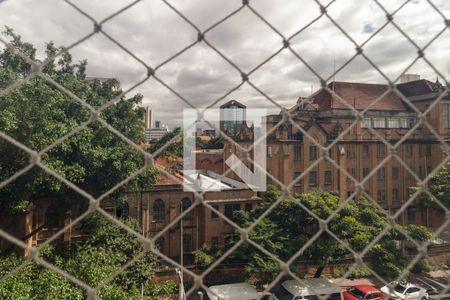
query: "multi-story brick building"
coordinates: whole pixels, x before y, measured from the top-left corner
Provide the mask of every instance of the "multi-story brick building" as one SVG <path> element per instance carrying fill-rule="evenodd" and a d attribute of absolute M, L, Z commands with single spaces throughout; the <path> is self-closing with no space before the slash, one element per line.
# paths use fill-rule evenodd
<path fill-rule="evenodd" d="M 388 85 L 344 82 L 333 82 L 328 85 L 329 90 L 321 89 L 309 97 L 299 99 L 296 105 L 288 110 L 293 122 L 283 120 L 283 113 L 267 116 L 267 170 L 276 180 L 268 177 L 268 182 L 276 186 L 280 183 L 291 187 L 291 192 L 304 192 L 316 188 L 338 192 L 343 200 L 354 194 L 358 198 L 363 190 L 383 208 L 393 213 L 409 199 L 409 188 L 418 184 L 415 176 L 422 180 L 435 169 L 442 166 L 448 156 L 447 151 L 450 139 L 450 95 L 444 94 L 444 88 L 438 81 L 434 83 L 426 80 L 416 80 L 396 85 L 398 92 L 388 92 Z M 431 227 L 437 227 L 442 221 L 437 212 L 430 210 L 419 210 L 415 203 L 410 204 L 398 221 L 422 224 Z M 241 146 L 248 147 L 252 142 L 252 132 L 241 132 L 235 139 Z M 227 143 L 224 150 L 224 161 L 233 153 L 239 156 L 239 152 L 234 145 Z M 387 158 L 391 151 L 382 139 L 391 145 L 397 145 L 394 152 L 399 158 Z M 427 112 L 425 120 L 429 126 L 420 123 L 418 112 Z M 354 110 L 366 112 L 361 120 L 355 117 Z M 323 153 L 321 146 L 330 148 L 327 153 Z M 362 189 L 358 188 L 358 183 L 363 181 Z M 329 155 L 330 160 L 323 158 L 325 154 Z M 301 127 L 304 132 L 300 131 L 297 126 Z M 405 166 L 409 167 L 412 173 Z"/>
<path fill-rule="evenodd" d="M 169 257 L 179 258 L 181 250 L 181 241 L 183 241 L 183 252 L 187 258 L 186 263 L 192 262 L 190 254 L 204 245 L 208 247 L 223 247 L 226 243 L 227 239 L 235 233 L 235 229 L 230 223 L 202 204 L 196 205 L 194 192 L 183 190 L 183 177 L 176 173 L 177 181 L 167 176 L 161 175 L 151 189 L 128 193 L 125 203 L 117 205 L 107 199 L 101 202 L 101 206 L 105 211 L 116 217 L 130 217 L 138 220 L 146 237 L 153 237 L 161 231 L 168 229 L 157 241 L 160 251 Z M 39 206 L 31 205 L 27 211 L 13 217 L 6 213 L 1 214 L 0 228 L 6 231 L 31 246 L 39 245 L 53 237 L 64 227 L 69 227 L 66 231 L 55 238 L 54 243 L 70 245 L 73 241 L 84 238 L 86 233 L 81 231 L 79 222 L 71 227 L 72 222 L 81 214 L 79 206 L 61 208 L 56 201 L 48 200 L 41 200 Z M 204 193 L 204 201 L 232 221 L 235 210 L 254 210 L 261 200 L 256 193 L 240 182 L 207 170 L 200 170 L 190 182 L 194 185 L 200 184 L 204 187 L 213 189 Z M 14 245 L 7 240 L 0 239 L 0 252 L 13 250 Z M 188 209 L 191 205 L 195 206 L 182 220 L 171 224 L 183 212 Z"/>
<path fill-rule="evenodd" d="M 138 219 L 143 225 L 145 235 L 151 238 L 166 228 L 169 228 L 157 241 L 161 252 L 170 257 L 179 257 L 181 249 L 181 241 L 183 241 L 183 253 L 188 254 L 206 244 L 207 248 L 215 247 L 223 247 L 226 243 L 227 239 L 235 233 L 235 228 L 227 221 L 214 212 L 203 205 L 198 205 L 183 218 L 183 222 L 172 223 L 179 215 L 195 203 L 195 197 L 193 192 L 183 190 L 183 185 L 169 178 L 165 178 L 157 183 L 151 190 L 128 194 L 127 200 L 129 216 Z M 202 171 L 195 181 L 200 180 L 205 187 L 218 186 L 220 190 L 204 192 L 204 201 L 209 204 L 232 221 L 234 211 L 255 209 L 261 200 L 254 191 L 248 188 L 245 184 L 209 171 Z M 114 214 L 114 207 L 109 207 L 110 212 Z"/>

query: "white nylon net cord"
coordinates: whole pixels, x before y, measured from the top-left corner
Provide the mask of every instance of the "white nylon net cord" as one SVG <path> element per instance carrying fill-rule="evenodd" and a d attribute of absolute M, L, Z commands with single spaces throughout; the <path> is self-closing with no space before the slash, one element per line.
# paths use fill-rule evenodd
<path fill-rule="evenodd" d="M 60 230 L 43 244 L 36 247 L 30 247 L 16 237 L 0 228 L 0 236 L 8 241 L 29 252 L 29 260 L 16 268 L 0 279 L 2 281 L 18 273 L 29 261 L 33 261 L 57 273 L 86 290 L 89 299 L 97 299 L 99 290 L 150 251 L 172 265 L 182 270 L 185 275 L 193 278 L 194 284 L 187 293 L 188 297 L 200 288 L 208 289 L 202 280 L 242 244 L 247 243 L 280 265 L 281 272 L 265 290 L 270 291 L 282 277 L 288 275 L 297 280 L 301 280 L 290 268 L 292 263 L 322 234 L 327 234 L 343 245 L 353 256 L 355 261 L 342 278 L 347 278 L 357 266 L 366 266 L 381 282 L 385 281 L 364 263 L 363 258 L 371 248 L 378 241 L 396 224 L 396 220 L 421 193 L 425 193 L 439 203 L 426 187 L 430 178 L 449 162 L 450 158 L 449 146 L 428 122 L 427 115 L 442 99 L 448 92 L 449 85 L 447 81 L 441 94 L 425 112 L 421 111 L 395 87 L 399 78 L 391 79 L 364 53 L 364 46 L 389 24 L 402 35 L 416 50 L 416 57 L 403 72 L 404 75 L 418 60 L 422 60 L 441 78 L 447 78 L 426 58 L 426 51 L 439 37 L 447 31 L 450 23 L 446 17 L 431 0 L 425 1 L 441 16 L 435 23 L 442 23 L 442 29 L 422 48 L 396 22 L 396 16 L 411 0 L 404 1 L 395 11 L 388 10 L 377 0 L 367 1 L 379 7 L 386 16 L 386 22 L 363 43 L 359 45 L 327 11 L 333 5 L 338 5 L 343 1 L 334 0 L 325 5 L 318 0 L 314 1 L 319 12 L 316 18 L 289 36 L 285 36 L 252 6 L 252 1 L 243 0 L 242 5 L 205 30 L 200 30 L 198 26 L 173 5 L 170 1 L 160 0 L 182 19 L 186 25 L 198 33 L 197 39 L 166 60 L 155 66 L 149 65 L 134 54 L 126 45 L 114 39 L 102 26 L 142 1 L 133 2 L 100 21 L 96 20 L 74 2 L 64 0 L 75 10 L 85 17 L 86 22 L 92 23 L 92 32 L 64 48 L 68 51 L 96 35 L 102 35 L 119 47 L 147 69 L 147 77 L 136 83 L 113 100 L 98 108 L 92 107 L 69 90 L 44 73 L 43 68 L 49 61 L 32 60 L 5 40 L 0 39 L 2 43 L 24 59 L 32 66 L 31 73 L 27 78 L 17 81 L 0 91 L 0 96 L 12 91 L 34 77 L 40 77 L 82 106 L 90 112 L 90 119 L 62 136 L 44 149 L 37 151 L 28 147 L 12 137 L 0 132 L 0 137 L 18 148 L 30 157 L 29 164 L 4 181 L 0 183 L 1 189 L 34 167 L 38 167 L 72 189 L 89 202 L 89 208 L 71 223 Z M 319 159 L 313 163 L 297 178 L 287 186 L 264 170 L 273 183 L 281 186 L 282 196 L 275 202 L 249 227 L 243 229 L 204 200 L 205 192 L 192 191 L 195 196 L 195 203 L 177 217 L 154 237 L 148 238 L 127 226 L 100 207 L 100 202 L 151 166 L 182 185 L 180 179 L 159 166 L 153 164 L 154 160 L 169 144 L 183 138 L 181 133 L 151 155 L 101 118 L 101 113 L 121 100 L 122 96 L 134 90 L 152 78 L 201 115 L 204 110 L 196 107 L 188 99 L 158 76 L 158 70 L 199 43 L 203 43 L 216 53 L 237 72 L 241 82 L 207 106 L 211 108 L 244 85 L 249 86 L 271 103 L 282 111 L 283 117 L 278 124 L 266 133 L 265 138 L 283 124 L 290 124 L 302 133 L 304 137 L 320 149 Z M 283 261 L 249 238 L 249 233 L 286 197 L 295 199 L 291 189 L 322 161 L 327 161 L 339 171 L 344 173 L 354 185 L 355 189 L 348 198 L 344 200 L 334 212 L 323 220 L 299 202 L 300 207 L 318 221 L 320 230 L 287 261 Z M 341 132 L 331 143 L 325 146 L 320 144 L 306 131 L 293 120 L 293 115 L 252 82 L 252 74 L 262 67 L 283 51 L 291 52 L 321 83 L 321 87 L 339 100 L 348 109 L 353 111 L 355 118 L 354 123 Z M 135 173 L 121 181 L 104 194 L 96 197 L 83 190 L 41 162 L 40 157 L 93 122 L 97 122 L 111 133 L 145 157 L 147 163 Z M 40 249 L 56 239 L 93 212 L 97 212 L 141 241 L 143 245 L 143 251 L 97 286 L 90 286 L 38 256 Z M 418 122 L 395 145 L 383 138 L 377 130 L 368 128 L 386 147 L 388 155 L 360 182 L 332 159 L 329 153 L 363 118 L 366 112 L 389 92 L 395 92 L 417 115 Z M 219 258 L 199 275 L 158 251 L 154 242 L 199 205 L 203 205 L 235 228 L 241 238 Z M 250 12 L 281 38 L 279 49 L 258 64 L 250 72 L 245 72 L 208 39 L 208 34 L 226 22 L 233 22 L 233 17 L 242 10 Z M 321 18 L 327 18 L 335 27 L 354 46 L 355 54 L 329 76 L 325 77 L 313 68 L 309 61 L 294 50 L 290 43 L 293 39 L 313 25 Z M 368 198 L 385 214 L 390 222 L 380 234 L 360 252 L 356 252 L 328 228 L 328 224 L 344 206 L 355 197 L 358 193 Z M 369 106 L 363 110 L 357 110 L 343 98 L 328 87 L 327 83 L 356 58 L 362 58 L 378 73 L 385 79 L 388 89 Z M 418 183 L 419 188 L 399 209 L 393 216 L 385 212 L 375 199 L 366 193 L 364 185 L 389 159 L 396 159 L 405 170 L 409 171 Z M 420 128 L 426 128 L 440 144 L 444 157 L 441 163 L 423 179 L 419 178 L 409 165 L 398 156 L 396 149 Z M 431 239 L 421 244 L 402 231 L 403 235 L 417 247 L 418 253 L 403 271 L 399 278 L 406 274 L 419 260 L 427 255 L 427 246 L 431 243 Z M 442 226 L 433 232 L 433 238 L 438 236 L 450 223 L 449 210 L 440 203 L 446 217 Z M 226 142 L 232 144 L 239 150 L 251 152 L 255 145 L 246 149 L 215 127 L 225 138 Z M 260 168 L 249 156 L 248 160 Z M 222 175 L 229 175 L 228 170 Z M 63 54 L 59 52 L 54 57 Z"/>

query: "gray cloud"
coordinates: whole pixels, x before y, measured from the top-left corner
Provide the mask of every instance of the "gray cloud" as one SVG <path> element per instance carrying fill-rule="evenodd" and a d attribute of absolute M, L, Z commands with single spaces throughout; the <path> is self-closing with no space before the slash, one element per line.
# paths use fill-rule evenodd
<path fill-rule="evenodd" d="M 103 29 L 114 38 L 147 64 L 154 67 L 197 40 L 197 31 L 160 1 L 142 1 L 104 24 Z M 42 58 L 45 43 L 52 40 L 58 45 L 69 45 L 93 31 L 93 23 L 62 1 L 46 0 L 28 0 L 0 1 L 0 25 L 8 25 L 37 47 Z M 158 70 L 156 75 L 197 107 L 205 107 L 239 84 L 241 80 L 240 73 L 204 43 L 199 43 Z M 239 13 L 207 33 L 205 38 L 245 72 L 249 72 L 282 46 L 282 39 L 247 8 L 243 8 Z M 345 64 L 355 53 L 355 45 L 324 15 L 319 20 L 290 41 L 293 49 L 307 61 L 310 66 L 324 78 L 329 77 L 335 69 Z M 250 76 L 251 82 L 282 106 L 292 106 L 299 96 L 305 96 L 319 87 L 319 79 L 288 50 L 284 49 L 280 54 Z M 71 50 L 76 60 L 88 59 L 88 76 L 116 77 L 126 89 L 146 76 L 145 67 L 101 34 L 97 34 Z M 385 12 L 372 1 L 343 0 L 334 2 L 328 9 L 329 14 L 360 46 L 386 23 Z M 412 62 L 418 51 L 392 26 L 388 26 L 363 46 L 364 53 L 393 80 Z M 315 1 L 285 1 L 259 0 L 251 2 L 252 7 L 285 36 L 289 37 L 321 14 Z M 430 40 L 444 28 L 444 20 L 425 0 L 418 0 L 405 5 L 394 17 L 394 21 L 421 47 L 427 45 Z M 132 91 L 144 94 L 144 103 L 152 107 L 156 118 L 174 127 L 181 124 L 181 109 L 189 106 L 152 78 Z M 201 30 L 208 28 L 228 14 L 241 6 L 242 0 L 195 0 L 189 1 L 173 0 L 169 1 Z M 383 82 L 383 78 L 363 57 L 358 57 L 334 77 L 341 81 Z M 426 56 L 444 76 L 450 68 L 449 55 L 450 36 L 448 30 L 426 49 Z M 98 22 L 131 2 L 126 0 L 106 1 L 79 0 L 75 3 Z M 251 107 L 265 107 L 275 113 L 279 109 L 246 83 L 241 88 L 231 94 L 218 105 L 230 99 L 236 99 Z M 435 80 L 437 74 L 423 61 L 419 61 L 408 72 L 421 74 L 425 78 Z M 450 8 L 447 0 L 436 0 L 435 3 L 446 17 L 450 18 Z M 395 11 L 404 1 L 380 0 L 389 12 Z"/>

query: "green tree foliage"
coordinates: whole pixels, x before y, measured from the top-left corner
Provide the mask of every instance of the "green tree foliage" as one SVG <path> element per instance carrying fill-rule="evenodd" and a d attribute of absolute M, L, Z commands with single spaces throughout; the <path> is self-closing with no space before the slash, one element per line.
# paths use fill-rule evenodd
<path fill-rule="evenodd" d="M 315 236 L 320 229 L 319 222 L 305 210 L 301 208 L 300 204 L 307 208 L 315 215 L 325 220 L 343 203 L 336 194 L 316 190 L 311 192 L 297 195 L 295 199 L 284 199 L 263 219 L 249 233 L 249 237 L 268 251 L 283 261 L 287 261 L 311 239 Z M 348 247 L 357 252 L 361 252 L 366 247 L 388 226 L 386 216 L 368 200 L 362 199 L 355 202 L 349 202 L 335 215 L 327 225 L 329 230 L 344 243 L 338 241 L 328 233 L 324 232 L 315 239 L 298 258 L 295 263 L 318 267 L 316 276 L 320 276 L 324 266 L 338 262 L 342 258 L 350 254 Z M 407 260 L 398 246 L 400 241 L 407 238 L 400 232 L 405 231 L 414 239 L 419 242 L 427 240 L 432 236 L 424 226 L 407 225 L 394 228 L 388 231 L 371 249 L 366 257 L 366 261 L 378 274 L 396 277 L 407 264 Z M 259 251 L 255 251 L 255 247 L 245 245 L 233 254 L 232 260 L 247 263 L 246 271 L 249 277 L 257 273 L 259 278 L 266 278 L 267 282 L 280 272 L 278 264 L 272 259 Z M 269 189 L 264 197 L 265 201 L 253 212 L 240 212 L 236 220 L 241 227 L 248 227 L 281 196 L 275 189 Z"/>
<path fill-rule="evenodd" d="M 136 237 L 128 233 L 123 229 L 98 215 L 94 215 L 84 222 L 82 228 L 88 235 L 87 239 L 76 244 L 73 254 L 69 256 L 59 253 L 53 247 L 45 248 L 40 255 L 46 260 L 92 287 L 96 287 L 135 256 L 144 250 L 142 245 Z M 30 299 L 34 300 L 49 299 L 86 299 L 85 291 L 58 274 L 34 263 L 30 263 L 15 275 L 0 283 L 0 299 Z M 176 293 L 176 286 L 173 282 L 166 284 L 151 284 L 155 256 L 149 253 L 143 257 L 102 288 L 99 292 L 99 296 L 103 299 L 117 300 L 122 299 L 140 299 L 142 285 L 146 299 L 159 299 L 164 295 Z M 0 276 L 4 276 L 24 260 L 15 256 L 0 258 Z M 124 219 L 123 222 L 138 233 L 140 226 L 135 220 Z"/>
<path fill-rule="evenodd" d="M 419 200 L 419 205 L 423 208 L 431 207 L 436 209 L 441 212 L 445 211 L 442 206 L 450 210 L 450 163 L 448 166 L 441 169 L 429 180 L 427 188 L 430 194 L 434 196 L 435 200 L 426 193 L 421 193 L 418 198 Z M 419 189 L 417 187 L 413 187 L 410 189 L 413 194 Z M 441 203 L 440 204 L 436 203 L 436 200 Z"/>
<path fill-rule="evenodd" d="M 163 157 L 173 156 L 178 157 L 183 157 L 183 136 L 176 137 L 181 133 L 181 128 L 177 127 L 172 131 L 167 133 L 160 139 L 155 141 L 151 141 L 151 146 L 149 149 L 149 153 L 154 153 L 160 149 L 160 152 L 158 156 Z M 164 149 L 163 147 L 167 144 L 167 145 Z"/>
<path fill-rule="evenodd" d="M 197 137 L 196 142 L 197 147 L 203 149 L 223 149 L 224 145 L 224 140 L 222 136 L 218 136 L 207 141 L 205 141 Z"/>
<path fill-rule="evenodd" d="M 28 79 L 31 68 L 22 57 L 18 56 L 10 48 L 4 48 L 0 55 L 0 88 L 4 88 L 18 80 L 28 78 L 25 83 L 0 96 L 0 130 L 6 134 L 36 151 L 41 151 L 91 118 L 90 111 L 38 75 Z M 143 166 L 145 157 L 112 133 L 98 122 L 93 122 L 75 134 L 42 155 L 41 162 L 92 195 L 97 197 L 109 190 L 116 184 Z M 55 60 L 50 59 L 58 50 L 49 42 L 46 52 L 50 63 L 45 66 L 43 72 L 92 107 L 99 108 L 122 94 L 118 80 L 113 79 L 105 81 L 94 80 L 90 81 L 85 80 L 86 61 L 73 64 L 71 55 L 65 52 Z M 59 207 L 64 207 L 63 203 L 80 199 L 80 195 L 36 166 L 0 190 L 0 208 L 20 211 L 27 207 L 30 202 L 37 203 L 41 198 L 59 199 Z M 138 94 L 128 98 L 121 96 L 119 101 L 102 112 L 100 117 L 137 144 L 144 140 L 142 119 L 143 109 L 138 106 L 143 96 Z M 5 180 L 29 163 L 28 155 L 3 139 L 0 139 L 0 181 Z M 11 40 L 11 45 L 32 59 L 35 59 L 36 49 L 30 44 L 22 41 L 20 37 L 8 29 L 4 32 Z M 135 189 L 142 185 L 151 183 L 152 172 L 150 170 L 112 195 L 113 199 L 120 200 L 125 189 Z"/>

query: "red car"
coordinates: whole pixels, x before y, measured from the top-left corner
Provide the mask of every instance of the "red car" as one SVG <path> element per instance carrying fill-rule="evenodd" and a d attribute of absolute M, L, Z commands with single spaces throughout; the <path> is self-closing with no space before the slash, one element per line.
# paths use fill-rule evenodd
<path fill-rule="evenodd" d="M 382 300 L 384 299 L 384 295 L 381 291 L 374 287 L 369 285 L 357 285 L 352 287 L 351 287 L 346 290 L 343 292 L 344 300 Z"/>

